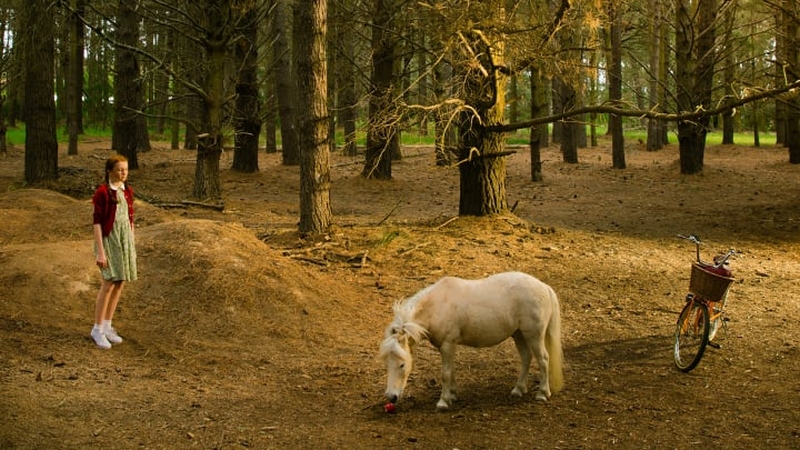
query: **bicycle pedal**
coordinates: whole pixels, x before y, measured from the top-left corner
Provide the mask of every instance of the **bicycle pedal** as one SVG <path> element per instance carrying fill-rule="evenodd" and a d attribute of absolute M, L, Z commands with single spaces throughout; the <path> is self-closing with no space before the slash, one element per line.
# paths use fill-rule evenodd
<path fill-rule="evenodd" d="M 708 345 L 716 349 L 720 349 L 721 347 L 722 346 L 718 343 L 714 342 L 708 342 Z"/>

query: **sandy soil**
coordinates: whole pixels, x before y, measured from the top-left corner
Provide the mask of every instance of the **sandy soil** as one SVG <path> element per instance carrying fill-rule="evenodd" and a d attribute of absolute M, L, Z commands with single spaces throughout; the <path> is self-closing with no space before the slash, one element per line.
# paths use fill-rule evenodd
<path fill-rule="evenodd" d="M 626 170 L 612 170 L 609 146 L 580 151 L 581 164 L 563 164 L 556 147 L 544 151 L 544 183 L 530 183 L 525 148 L 508 158 L 507 192 L 515 214 L 491 218 L 457 218 L 458 170 L 435 167 L 430 148 L 407 147 L 390 183 L 360 179 L 358 162 L 334 153 L 332 197 L 336 226 L 326 237 L 307 241 L 297 236 L 299 168 L 282 166 L 278 155 L 261 155 L 259 174 L 223 173 L 224 211 L 182 204 L 191 190 L 195 153 L 161 148 L 140 155 L 141 168 L 130 175 L 138 196 L 136 209 L 140 280 L 127 286 L 114 324 L 126 341 L 106 352 L 95 347 L 88 337 L 99 276 L 92 260 L 90 193 L 102 177 L 103 160 L 110 154 L 108 141 L 84 142 L 79 156 L 60 155 L 61 179 L 47 189 L 24 187 L 22 181 L 24 153 L 17 146 L 0 163 L 0 448 L 417 448 L 432 449 L 525 448 L 800 448 L 800 354 L 797 334 L 800 317 L 800 166 L 791 166 L 783 148 L 709 147 L 703 174 L 680 176 L 675 145 L 653 154 L 629 145 Z M 409 388 L 395 415 L 382 411 L 385 372 L 376 352 L 394 303 L 447 274 L 471 278 L 508 270 L 524 270 L 551 285 L 561 297 L 566 387 L 545 403 L 509 395 L 517 374 L 517 356 L 511 341 L 490 349 L 460 349 L 457 360 L 460 401 L 447 413 L 434 410 L 440 387 L 438 353 L 429 345 L 419 346 Z M 705 239 L 704 257 L 734 246 L 742 255 L 731 263 L 737 280 L 730 293 L 728 326 L 695 370 L 685 375 L 672 366 L 672 333 L 687 287 L 694 246 L 674 236 L 693 232 Z M 225 153 L 221 167 L 230 167 L 231 153 Z M 529 384 L 534 388 L 539 374 L 534 367 Z"/>

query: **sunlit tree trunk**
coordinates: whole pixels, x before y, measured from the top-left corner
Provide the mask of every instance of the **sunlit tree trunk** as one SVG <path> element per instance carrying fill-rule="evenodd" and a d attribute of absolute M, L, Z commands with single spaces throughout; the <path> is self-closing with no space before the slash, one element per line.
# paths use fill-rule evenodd
<path fill-rule="evenodd" d="M 309 0 L 298 3 L 295 13 L 295 37 L 296 59 L 299 108 L 298 124 L 301 150 L 300 209 L 299 229 L 301 233 L 322 233 L 330 227 L 332 220 L 330 197 L 330 168 L 327 91 L 327 65 L 326 44 L 327 22 L 327 0 Z"/>

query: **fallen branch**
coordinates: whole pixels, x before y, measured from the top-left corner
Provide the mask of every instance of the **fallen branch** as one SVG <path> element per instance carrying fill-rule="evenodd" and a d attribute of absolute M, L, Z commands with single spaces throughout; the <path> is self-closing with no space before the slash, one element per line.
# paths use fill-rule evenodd
<path fill-rule="evenodd" d="M 310 263 L 324 267 L 328 267 L 329 263 L 328 262 L 324 260 L 320 260 L 302 256 L 296 255 L 290 255 L 290 258 L 297 260 L 306 262 Z"/>
<path fill-rule="evenodd" d="M 435 229 L 438 230 L 446 226 L 459 218 L 459 216 L 456 216 L 448 220 L 442 224 L 436 227 Z"/>
<path fill-rule="evenodd" d="M 186 208 L 190 206 L 200 207 L 208 209 L 212 209 L 216 211 L 222 212 L 224 209 L 224 205 L 204 203 L 203 202 L 187 201 L 182 201 L 178 203 L 165 203 L 157 202 L 152 204 L 157 207 L 166 208 Z"/>
<path fill-rule="evenodd" d="M 419 244 L 412 248 L 411 249 L 399 251 L 398 254 L 399 255 L 409 254 L 419 249 L 427 246 L 431 244 L 431 242 L 426 242 Z"/>
<path fill-rule="evenodd" d="M 401 201 L 398 201 L 385 217 L 384 215 L 384 217 L 375 225 L 380 225 L 385 222 L 388 218 L 392 216 L 395 211 L 397 210 L 401 203 Z"/>

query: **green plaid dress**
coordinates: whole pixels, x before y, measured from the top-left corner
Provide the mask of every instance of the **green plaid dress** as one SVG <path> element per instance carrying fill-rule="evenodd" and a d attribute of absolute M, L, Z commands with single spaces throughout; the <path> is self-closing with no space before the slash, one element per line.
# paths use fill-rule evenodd
<path fill-rule="evenodd" d="M 135 245 L 132 228 L 128 216 L 128 207 L 122 187 L 116 190 L 117 202 L 115 219 L 110 234 L 102 239 L 108 265 L 100 270 L 104 280 L 111 281 L 135 281 L 138 277 L 137 270 Z"/>

